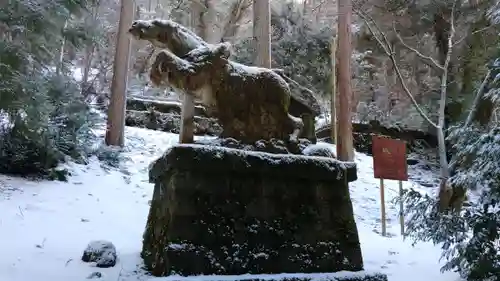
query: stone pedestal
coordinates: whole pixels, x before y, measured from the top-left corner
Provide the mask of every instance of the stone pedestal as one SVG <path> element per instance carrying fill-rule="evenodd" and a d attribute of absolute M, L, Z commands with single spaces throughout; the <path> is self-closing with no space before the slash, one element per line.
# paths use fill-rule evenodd
<path fill-rule="evenodd" d="M 343 163 L 331 158 L 290 155 L 280 155 L 198 145 L 179 145 L 171 148 L 150 167 L 150 181 L 155 183 L 154 194 L 144 236 L 142 256 L 146 267 L 155 277 L 173 274 L 190 275 L 302 272 L 300 273 L 351 271 L 363 270 L 362 256 L 347 183 L 356 180 L 356 168 L 354 163 Z M 384 280 L 380 279 L 362 279 L 367 280 Z"/>

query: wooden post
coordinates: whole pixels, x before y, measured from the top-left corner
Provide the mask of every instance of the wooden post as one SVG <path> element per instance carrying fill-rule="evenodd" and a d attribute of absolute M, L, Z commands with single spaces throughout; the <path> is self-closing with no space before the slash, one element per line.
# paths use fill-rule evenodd
<path fill-rule="evenodd" d="M 337 111 L 336 104 L 337 94 L 336 87 L 337 85 L 336 60 L 337 40 L 336 35 L 333 38 L 331 46 L 331 56 L 332 74 L 331 81 L 332 79 L 332 84 L 331 107 L 331 135 L 332 143 L 337 144 Z"/>
<path fill-rule="evenodd" d="M 400 202 L 400 206 L 399 215 L 400 219 L 401 235 L 404 236 L 405 230 L 404 213 L 403 214 L 404 207 L 402 197 L 403 199 L 403 184 L 401 180 L 399 180 L 399 190 Z"/>
<path fill-rule="evenodd" d="M 338 126 L 337 153 L 338 159 L 342 161 L 353 161 L 354 157 L 353 139 L 352 132 L 351 107 L 352 92 L 351 79 L 351 66 L 350 68 L 352 51 L 351 46 L 351 27 L 352 5 L 351 0 L 338 0 L 338 45 L 339 43 L 338 50 L 338 75 L 339 101 Z"/>
<path fill-rule="evenodd" d="M 179 143 L 194 143 L 194 115 L 195 113 L 194 96 L 192 93 L 184 93 L 181 111 L 181 122 L 179 138 Z M 198 25 L 199 19 L 198 17 L 200 9 L 202 9 L 201 5 L 193 0 L 189 17 L 189 24 L 196 33 L 196 28 Z"/>
<path fill-rule="evenodd" d="M 381 209 L 381 220 L 382 232 L 382 236 L 386 236 L 386 220 L 385 201 L 385 197 L 384 182 L 382 178 L 380 178 L 380 191 Z"/>
<path fill-rule="evenodd" d="M 194 115 L 195 111 L 194 100 L 194 95 L 187 93 L 183 95 L 183 99 L 181 111 L 181 122 L 179 138 L 179 143 L 193 143 L 194 139 Z"/>

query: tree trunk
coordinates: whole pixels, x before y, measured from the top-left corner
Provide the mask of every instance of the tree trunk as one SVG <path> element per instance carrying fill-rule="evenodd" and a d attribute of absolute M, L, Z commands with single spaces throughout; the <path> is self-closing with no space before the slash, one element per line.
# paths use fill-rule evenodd
<path fill-rule="evenodd" d="M 58 61 L 56 67 L 56 73 L 59 74 L 60 74 L 62 66 L 63 66 L 64 56 L 66 43 L 66 39 L 64 37 L 60 48 L 60 49 Z M 67 21 L 66 19 L 63 29 L 66 29 L 67 25 Z"/>
<path fill-rule="evenodd" d="M 439 155 L 441 183 L 439 189 L 439 196 L 440 210 L 443 211 L 449 208 L 450 201 L 453 195 L 453 188 L 448 185 L 448 180 L 451 175 L 449 162 L 450 154 L 447 155 L 448 149 L 445 138 L 446 114 L 447 98 L 449 95 L 449 78 L 453 76 L 449 73 L 452 68 L 451 63 L 451 59 L 452 55 L 455 29 L 454 24 L 454 10 L 452 9 L 450 13 L 447 32 L 444 32 L 447 36 L 444 44 L 440 44 L 442 48 L 446 46 L 446 50 L 441 50 L 445 55 L 443 63 L 443 74 L 441 78 L 441 89 L 438 124 L 437 129 L 437 134 L 439 149 Z M 454 7 L 460 1 L 456 0 Z"/>
<path fill-rule="evenodd" d="M 336 62 L 337 58 L 336 54 L 337 48 L 337 40 L 336 35 L 333 38 L 331 45 L 331 57 L 332 73 L 331 78 L 332 82 L 331 105 L 331 112 L 330 116 L 331 124 L 331 135 L 332 143 L 337 144 L 337 107 L 336 109 L 337 103 L 337 66 Z"/>
<path fill-rule="evenodd" d="M 89 84 L 89 76 L 92 65 L 92 62 L 94 50 L 94 45 L 92 42 L 92 45 L 85 48 L 84 60 L 83 71 L 82 79 L 80 83 L 81 85 L 81 91 L 82 95 L 86 95 L 88 94 L 88 90 L 91 89 L 92 84 Z"/>
<path fill-rule="evenodd" d="M 255 46 L 256 53 L 255 64 L 257 66 L 271 68 L 271 34 L 270 30 L 271 26 L 270 21 L 270 0 L 253 0 L 253 39 Z"/>
<path fill-rule="evenodd" d="M 82 77 L 81 86 L 82 93 L 85 93 L 89 86 L 90 85 L 87 85 L 89 77 L 90 70 L 92 65 L 93 54 L 95 49 L 94 42 L 91 42 L 90 44 L 86 46 L 85 50 L 83 66 L 83 73 Z M 88 26 L 90 26 L 95 27 L 92 25 L 94 25 L 97 19 L 96 18 L 98 11 L 98 7 L 93 7 L 90 11 L 90 15 L 87 15 L 86 19 L 85 19 L 87 27 Z"/>
<path fill-rule="evenodd" d="M 338 83 L 339 89 L 339 107 L 337 155 L 338 159 L 344 161 L 353 161 L 354 155 L 351 116 L 351 100 L 352 96 L 351 79 L 351 70 L 350 66 L 351 60 L 351 28 L 352 6 L 351 0 L 338 0 L 338 10 L 339 14 L 338 19 L 338 34 L 339 54 L 338 58 L 339 64 L 339 79 Z"/>
<path fill-rule="evenodd" d="M 452 16 L 452 10 L 443 3 L 443 6 L 438 8 L 438 11 L 434 17 L 434 36 L 436 39 L 436 46 L 438 50 L 438 58 L 439 64 L 444 66 L 449 48 L 448 43 L 448 39 L 450 35 L 451 26 L 449 20 Z M 453 72 L 453 63 L 450 61 L 447 71 L 447 96 L 451 98 L 446 99 L 444 123 L 442 129 L 444 132 L 444 137 L 446 140 L 448 129 L 450 126 L 459 121 L 462 113 L 463 104 L 452 99 L 457 93 L 457 86 L 455 82 L 455 76 Z M 452 144 L 445 140 L 445 149 L 447 158 L 447 162 L 451 160 L 452 156 Z M 438 138 L 439 134 L 437 134 Z"/>
<path fill-rule="evenodd" d="M 132 24 L 134 17 L 134 1 L 122 0 L 121 5 L 120 16 L 115 55 L 114 60 L 114 68 L 113 79 L 111 87 L 111 97 L 108 111 L 107 128 L 105 140 L 107 145 L 124 146 L 125 117 L 127 84 L 130 54 L 131 40 L 127 33 L 129 28 Z"/>
<path fill-rule="evenodd" d="M 486 71 L 484 66 L 482 64 L 483 61 L 487 61 L 492 58 L 490 54 L 487 50 L 492 46 L 498 42 L 498 40 L 486 40 L 487 36 L 493 34 L 489 34 L 486 32 L 477 32 L 491 25 L 487 15 L 483 15 L 481 18 L 474 22 L 467 36 L 464 50 L 462 67 L 463 71 L 462 76 L 462 82 L 461 95 L 466 97 L 472 95 L 474 91 L 474 81 L 478 80 L 480 76 L 483 76 Z M 494 110 L 494 105 L 491 99 L 485 99 L 481 98 L 476 106 L 478 107 L 472 120 L 483 126 L 487 125 L 490 121 Z M 473 1 L 470 5 L 476 5 Z M 482 91 L 487 90 L 486 87 Z"/>

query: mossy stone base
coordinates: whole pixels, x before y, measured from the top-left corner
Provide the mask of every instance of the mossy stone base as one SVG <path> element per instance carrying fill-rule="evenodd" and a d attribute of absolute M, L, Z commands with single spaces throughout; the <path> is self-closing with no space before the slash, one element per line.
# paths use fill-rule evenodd
<path fill-rule="evenodd" d="M 358 271 L 363 269 L 360 245 L 347 183 L 356 179 L 356 168 L 354 163 L 344 163 L 331 158 L 290 155 L 280 155 L 200 145 L 179 145 L 171 148 L 150 167 L 150 180 L 156 184 L 144 236 L 142 256 L 146 267 L 155 276 L 171 275 L 228 274 L 299 272 L 303 273 L 349 271 Z"/>
<path fill-rule="evenodd" d="M 203 281 L 388 281 L 387 275 L 376 272 L 371 272 L 360 271 L 356 272 L 344 272 L 332 273 L 310 274 L 291 274 L 261 275 L 247 275 L 219 276 L 215 275 L 209 276 L 203 276 Z M 200 280 L 199 276 L 187 277 L 175 276 L 167 277 L 166 281 L 198 281 Z"/>

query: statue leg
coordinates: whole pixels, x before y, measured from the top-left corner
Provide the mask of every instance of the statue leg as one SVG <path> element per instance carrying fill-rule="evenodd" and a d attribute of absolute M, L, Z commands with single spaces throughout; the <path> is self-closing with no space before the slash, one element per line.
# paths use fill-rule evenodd
<path fill-rule="evenodd" d="M 308 139 L 314 144 L 317 142 L 315 130 L 315 119 L 313 114 L 307 113 L 303 113 L 301 116 L 302 122 L 304 123 L 304 127 L 302 132 L 301 133 L 301 137 L 307 138 Z"/>
<path fill-rule="evenodd" d="M 291 135 L 290 136 L 290 141 L 297 142 L 298 140 L 298 138 L 302 131 L 304 127 L 304 123 L 303 123 L 302 119 L 295 117 L 288 113 L 288 118 L 293 127 L 293 131 Z"/>

